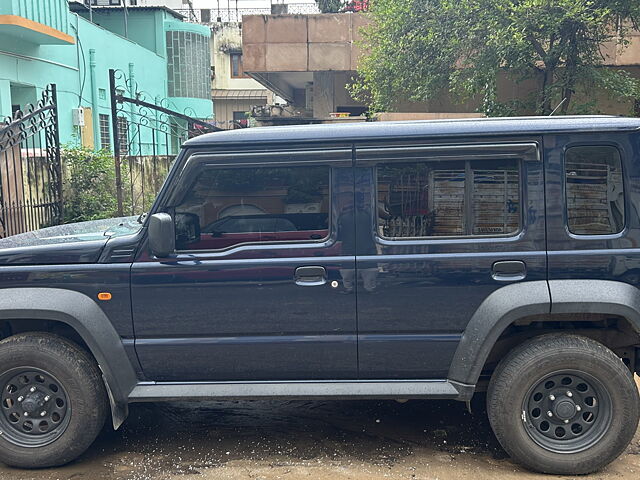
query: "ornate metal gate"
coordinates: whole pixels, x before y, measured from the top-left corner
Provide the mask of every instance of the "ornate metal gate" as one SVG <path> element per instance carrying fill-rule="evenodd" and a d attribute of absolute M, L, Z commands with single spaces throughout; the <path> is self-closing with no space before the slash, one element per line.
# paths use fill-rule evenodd
<path fill-rule="evenodd" d="M 62 223 L 62 177 L 58 128 L 58 121 L 55 85 L 49 85 L 42 93 L 41 98 L 36 105 L 29 105 L 23 110 L 17 110 L 0 125 L 0 238 L 48 226 Z"/>
<path fill-rule="evenodd" d="M 171 109 L 167 99 L 149 98 L 148 94 L 139 89 L 134 79 L 119 70 L 110 70 L 111 112 L 116 178 L 116 189 L 119 215 L 133 215 L 142 213 L 149 208 L 183 142 L 189 138 L 220 129 L 205 121 Z"/>

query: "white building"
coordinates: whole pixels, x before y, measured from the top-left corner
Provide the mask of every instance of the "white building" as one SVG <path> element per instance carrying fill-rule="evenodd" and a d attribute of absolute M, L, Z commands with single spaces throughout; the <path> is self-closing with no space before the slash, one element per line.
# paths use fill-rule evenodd
<path fill-rule="evenodd" d="M 248 126 L 250 112 L 255 106 L 275 103 L 274 94 L 244 72 L 242 57 L 242 31 L 240 22 L 221 22 L 212 24 L 211 48 L 212 80 L 212 97 L 214 105 L 214 116 L 217 126 L 225 129 L 240 128 Z"/>

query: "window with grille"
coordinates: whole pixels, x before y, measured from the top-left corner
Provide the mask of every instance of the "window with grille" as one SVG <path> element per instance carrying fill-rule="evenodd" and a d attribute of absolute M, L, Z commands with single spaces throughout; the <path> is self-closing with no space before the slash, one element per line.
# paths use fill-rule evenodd
<path fill-rule="evenodd" d="M 567 149 L 565 156 L 565 181 L 567 222 L 570 233 L 581 235 L 596 235 L 620 233 L 623 229 L 625 221 L 624 194 L 621 157 L 618 149 L 612 146 L 578 146 Z"/>
<path fill-rule="evenodd" d="M 118 125 L 119 147 L 119 151 L 121 155 L 129 155 L 129 125 L 128 120 L 124 117 L 118 117 Z"/>
<path fill-rule="evenodd" d="M 520 163 L 516 160 L 467 160 L 463 161 L 440 161 L 384 164 L 377 167 L 378 224 L 380 234 L 384 237 L 393 239 L 437 237 L 511 235 L 517 233 L 521 227 Z"/>
<path fill-rule="evenodd" d="M 111 150 L 110 125 L 110 119 L 109 115 L 105 114 L 99 114 L 99 120 L 100 142 L 101 148 L 107 150 Z"/>
<path fill-rule="evenodd" d="M 182 97 L 210 99 L 211 79 L 211 66 L 209 38 L 196 33 L 183 31 L 166 31 L 168 67 L 168 92 L 170 97 Z"/>

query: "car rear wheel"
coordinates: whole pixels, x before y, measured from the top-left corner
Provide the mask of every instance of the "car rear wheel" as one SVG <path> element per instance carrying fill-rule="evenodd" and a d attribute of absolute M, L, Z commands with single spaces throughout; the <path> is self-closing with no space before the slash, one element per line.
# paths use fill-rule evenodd
<path fill-rule="evenodd" d="M 101 430 L 108 412 L 106 391 L 97 365 L 87 353 L 76 345 L 61 337 L 45 333 L 18 334 L 0 342 L 0 462 L 13 466 L 25 468 L 37 468 L 61 465 L 73 460 L 88 448 Z"/>
<path fill-rule="evenodd" d="M 640 412 L 638 390 L 630 371 L 614 353 L 603 345 L 589 338 L 567 334 L 551 334 L 534 338 L 515 348 L 500 362 L 491 379 L 487 399 L 487 408 L 491 425 L 501 445 L 516 461 L 533 470 L 553 474 L 585 474 L 598 470 L 618 457 L 630 443 L 637 429 Z"/>

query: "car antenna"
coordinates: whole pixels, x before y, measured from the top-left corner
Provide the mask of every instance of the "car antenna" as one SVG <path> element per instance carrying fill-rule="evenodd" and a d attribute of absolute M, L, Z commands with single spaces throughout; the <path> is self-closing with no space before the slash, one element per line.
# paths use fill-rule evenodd
<path fill-rule="evenodd" d="M 565 97 L 555 108 L 549 115 L 549 116 L 553 116 L 556 111 L 567 101 L 567 97 Z"/>

